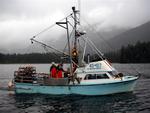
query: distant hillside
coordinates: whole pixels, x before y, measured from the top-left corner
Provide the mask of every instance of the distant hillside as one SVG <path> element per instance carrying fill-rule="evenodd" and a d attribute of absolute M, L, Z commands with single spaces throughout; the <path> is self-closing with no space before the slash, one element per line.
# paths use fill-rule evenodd
<path fill-rule="evenodd" d="M 119 49 L 123 46 L 127 46 L 129 44 L 134 44 L 139 41 L 141 42 L 145 42 L 150 41 L 150 22 L 148 22 L 135 28 L 129 30 L 114 37 L 107 41 L 109 42 L 107 43 L 111 44 L 109 45 L 115 49 Z"/>

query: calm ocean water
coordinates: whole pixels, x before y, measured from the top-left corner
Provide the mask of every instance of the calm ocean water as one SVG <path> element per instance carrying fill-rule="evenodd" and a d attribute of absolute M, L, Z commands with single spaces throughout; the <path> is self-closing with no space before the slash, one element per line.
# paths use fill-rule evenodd
<path fill-rule="evenodd" d="M 129 71 L 127 72 L 136 74 L 138 70 L 142 75 L 141 77 L 137 82 L 137 84 L 133 93 L 128 93 L 118 94 L 103 96 L 88 96 L 68 95 L 70 96 L 65 95 L 57 96 L 47 95 L 33 94 L 35 95 L 27 94 L 23 94 L 17 95 L 12 91 L 8 91 L 4 89 L 3 88 L 7 87 L 8 81 L 12 79 L 14 70 L 17 70 L 19 66 L 23 66 L 26 64 L 0 64 L 0 113 L 150 113 L 150 64 L 114 64 L 114 67 L 118 69 L 120 71 Z M 46 72 L 48 73 L 49 68 L 49 64 L 34 64 L 37 68 L 38 73 L 39 72 Z"/>

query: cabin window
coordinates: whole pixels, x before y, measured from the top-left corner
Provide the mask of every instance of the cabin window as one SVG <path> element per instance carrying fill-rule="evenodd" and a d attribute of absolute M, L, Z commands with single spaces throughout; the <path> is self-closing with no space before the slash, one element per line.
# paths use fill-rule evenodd
<path fill-rule="evenodd" d="M 109 71 L 111 72 L 107 72 L 112 76 L 116 76 L 114 75 L 119 74 L 115 71 Z"/>
<path fill-rule="evenodd" d="M 105 73 L 103 74 L 87 74 L 84 79 L 86 80 L 97 79 L 108 79 L 109 78 L 107 74 Z"/>
<path fill-rule="evenodd" d="M 99 63 L 95 63 L 97 64 L 91 64 L 89 65 L 89 69 L 101 69 L 101 64 Z"/>
<path fill-rule="evenodd" d="M 112 76 L 114 75 L 114 73 L 110 71 L 111 72 L 107 72 Z"/>
<path fill-rule="evenodd" d="M 85 76 L 85 80 L 94 79 L 96 79 L 96 74 L 88 74 Z"/>
<path fill-rule="evenodd" d="M 97 79 L 108 79 L 109 78 L 107 74 L 106 73 L 104 74 L 97 74 Z"/>

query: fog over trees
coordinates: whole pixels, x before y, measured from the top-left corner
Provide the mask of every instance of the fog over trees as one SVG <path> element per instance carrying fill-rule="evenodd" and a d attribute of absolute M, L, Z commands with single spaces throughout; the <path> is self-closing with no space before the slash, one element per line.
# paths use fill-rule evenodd
<path fill-rule="evenodd" d="M 124 63 L 150 63 L 150 42 L 138 42 L 134 45 L 129 45 L 125 47 L 124 46 L 120 49 L 119 50 L 107 53 L 105 53 L 106 59 L 107 57 L 109 61 L 115 63 L 113 62 Z M 39 53 L 21 54 L 4 54 L 0 53 L 0 63 L 48 63 L 55 62 L 57 63 L 62 62 L 62 61 L 67 63 L 67 59 L 60 59 L 64 56 L 62 54 L 54 53 Z M 90 61 L 95 61 L 100 60 L 98 56 L 95 54 L 91 54 L 90 57 Z M 87 56 L 85 56 L 85 60 L 87 61 Z"/>

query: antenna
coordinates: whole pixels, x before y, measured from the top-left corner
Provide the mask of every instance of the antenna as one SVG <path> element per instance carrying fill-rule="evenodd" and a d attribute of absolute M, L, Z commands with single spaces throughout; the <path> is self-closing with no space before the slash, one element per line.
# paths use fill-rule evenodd
<path fill-rule="evenodd" d="M 81 8 L 81 0 L 78 0 L 78 10 L 80 11 L 79 14 L 79 26 L 80 24 L 80 20 Z"/>

